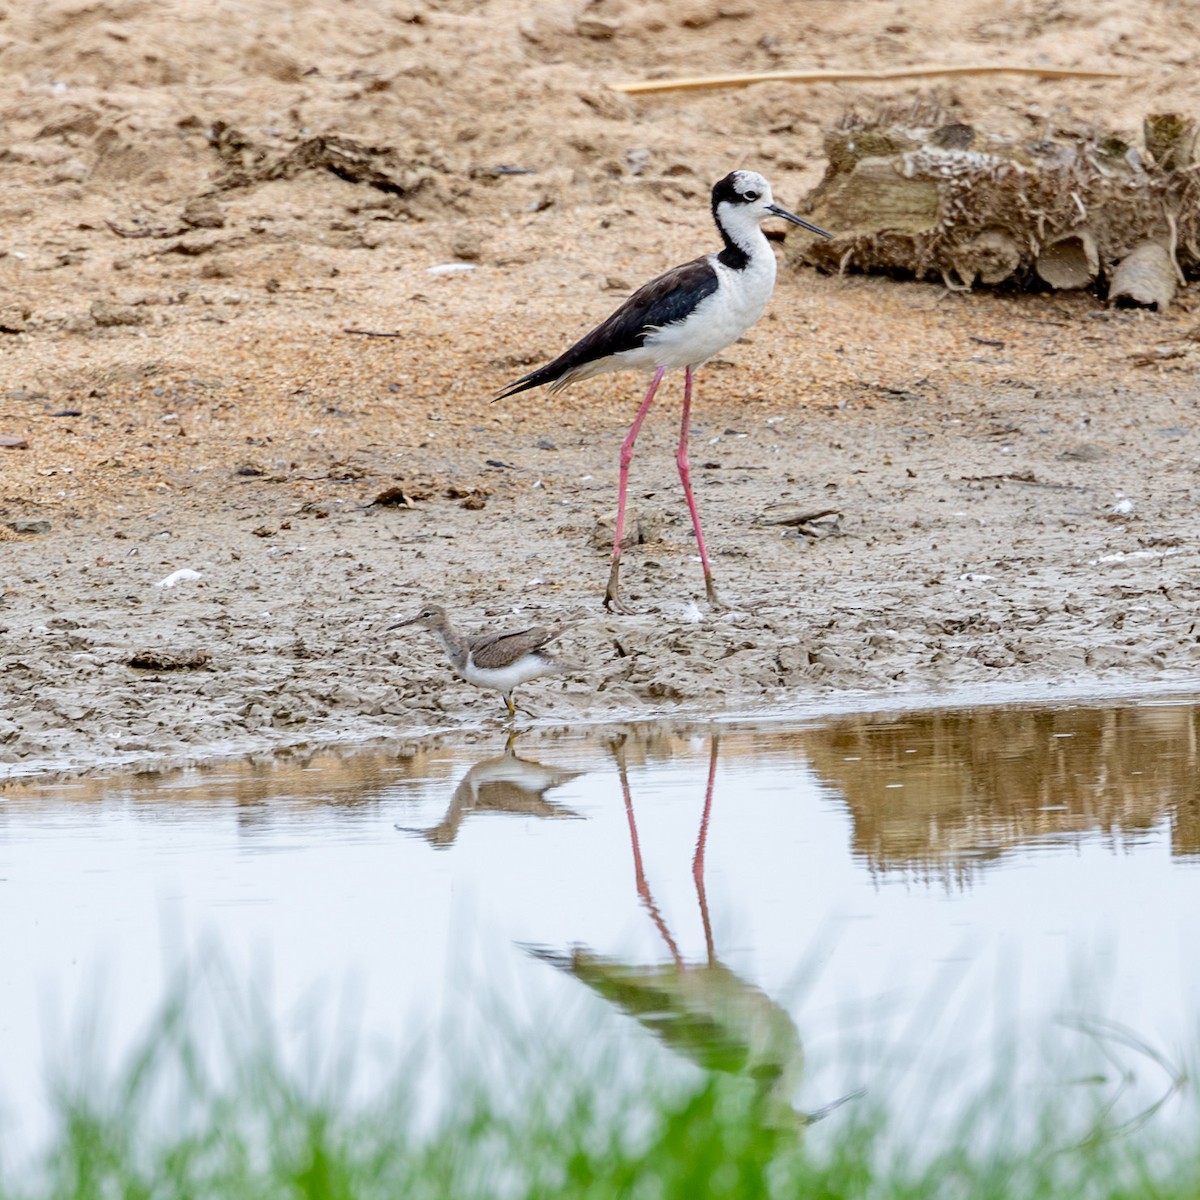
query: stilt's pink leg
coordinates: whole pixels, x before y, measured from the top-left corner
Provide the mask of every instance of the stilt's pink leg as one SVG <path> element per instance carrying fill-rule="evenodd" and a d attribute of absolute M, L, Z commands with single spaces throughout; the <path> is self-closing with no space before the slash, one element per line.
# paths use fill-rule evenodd
<path fill-rule="evenodd" d="M 715 949 L 707 901 L 704 878 L 706 845 L 712 806 L 714 786 L 719 752 L 719 736 L 714 734 L 711 739 L 709 768 L 704 805 L 693 862 L 693 875 L 704 928 L 709 965 L 715 963 Z"/>
<path fill-rule="evenodd" d="M 628 612 L 620 598 L 618 585 L 619 565 L 625 513 L 628 476 L 638 433 L 666 371 L 666 367 L 659 367 L 656 371 L 643 402 L 621 446 L 619 462 L 619 492 L 611 570 L 603 606 L 607 609 L 615 607 L 618 611 Z"/>
<path fill-rule="evenodd" d="M 678 968 L 683 969 L 685 965 L 677 945 L 651 894 L 644 871 L 626 766 L 622 752 L 618 758 L 618 767 L 630 833 L 635 871 L 635 881 L 639 896 L 663 938 Z"/>
<path fill-rule="evenodd" d="M 685 389 L 680 437 L 676 461 L 691 516 L 703 569 L 708 602 L 715 607 L 723 607 L 716 594 L 697 507 L 690 483 L 690 467 L 688 455 L 688 438 L 692 392 L 693 373 L 690 367 L 685 370 Z"/>

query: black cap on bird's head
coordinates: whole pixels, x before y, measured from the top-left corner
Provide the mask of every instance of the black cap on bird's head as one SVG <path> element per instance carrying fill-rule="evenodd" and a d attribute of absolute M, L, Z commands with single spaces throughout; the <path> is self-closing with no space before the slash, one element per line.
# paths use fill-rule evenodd
<path fill-rule="evenodd" d="M 714 218 L 719 226 L 723 227 L 720 211 L 722 205 L 729 205 L 742 211 L 750 210 L 759 221 L 773 217 L 780 217 L 821 237 L 832 239 L 832 234 L 774 203 L 770 185 L 760 173 L 746 170 L 735 170 L 717 182 L 712 191 L 712 206 Z"/>

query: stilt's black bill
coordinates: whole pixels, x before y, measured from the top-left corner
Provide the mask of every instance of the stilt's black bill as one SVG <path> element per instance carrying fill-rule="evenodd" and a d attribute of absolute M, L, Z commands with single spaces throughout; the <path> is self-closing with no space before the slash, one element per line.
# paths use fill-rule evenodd
<path fill-rule="evenodd" d="M 775 204 L 766 206 L 769 212 L 826 239 L 832 239 L 833 235 L 825 230 L 803 219 Z"/>

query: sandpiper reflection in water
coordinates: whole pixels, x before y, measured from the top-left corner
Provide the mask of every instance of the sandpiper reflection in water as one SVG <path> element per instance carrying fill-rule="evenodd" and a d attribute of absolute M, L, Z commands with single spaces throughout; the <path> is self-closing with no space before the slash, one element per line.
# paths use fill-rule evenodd
<path fill-rule="evenodd" d="M 546 793 L 580 776 L 584 772 L 557 768 L 517 755 L 515 749 L 516 735 L 509 733 L 503 754 L 480 760 L 471 766 L 458 782 L 446 813 L 438 824 L 428 828 L 418 829 L 397 825 L 396 829 L 418 834 L 436 848 L 445 849 L 453 845 L 466 818 L 473 813 L 507 813 L 544 818 L 580 818 L 580 813 L 546 799 Z"/>

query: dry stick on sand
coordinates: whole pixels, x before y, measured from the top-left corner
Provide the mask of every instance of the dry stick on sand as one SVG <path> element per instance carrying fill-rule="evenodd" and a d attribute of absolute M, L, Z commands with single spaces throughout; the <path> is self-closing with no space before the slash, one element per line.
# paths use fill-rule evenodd
<path fill-rule="evenodd" d="M 806 525 L 827 516 L 835 515 L 840 516 L 842 512 L 835 508 L 824 508 L 818 510 L 792 513 L 784 516 L 769 518 L 764 518 L 764 523 L 770 525 Z"/>
<path fill-rule="evenodd" d="M 648 80 L 614 83 L 608 86 L 613 90 L 629 94 L 681 90 L 695 90 L 745 86 L 761 82 L 786 82 L 809 83 L 885 81 L 920 77 L 1002 74 L 1014 74 L 1053 79 L 1117 79 L 1127 77 L 1124 72 L 1079 69 L 1005 65 L 964 65 L 960 66 L 909 67 L 884 70 L 855 70 L 772 71 L 674 79 Z"/>

